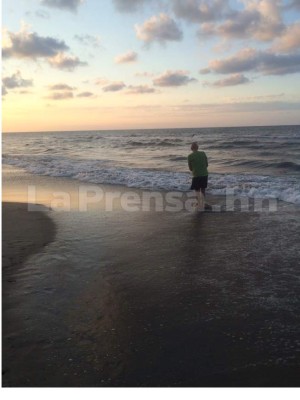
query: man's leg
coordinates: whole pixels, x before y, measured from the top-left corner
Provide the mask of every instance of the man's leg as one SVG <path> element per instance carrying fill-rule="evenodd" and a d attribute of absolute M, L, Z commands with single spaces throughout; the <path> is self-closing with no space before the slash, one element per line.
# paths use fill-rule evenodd
<path fill-rule="evenodd" d="M 204 197 L 202 191 L 203 190 L 200 190 L 196 191 L 196 192 L 198 204 L 197 205 L 197 210 L 200 211 L 204 210 Z"/>

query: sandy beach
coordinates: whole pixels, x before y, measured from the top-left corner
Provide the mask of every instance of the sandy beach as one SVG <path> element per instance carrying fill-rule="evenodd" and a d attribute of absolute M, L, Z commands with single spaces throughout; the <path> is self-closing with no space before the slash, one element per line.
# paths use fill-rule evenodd
<path fill-rule="evenodd" d="M 235 212 L 209 213 L 128 212 L 120 209 L 109 212 L 100 208 L 78 213 L 75 206 L 71 211 L 28 212 L 24 204 L 3 203 L 3 250 L 3 386 L 18 387 L 142 387 L 297 386 L 299 382 L 299 298 L 298 294 L 299 226 L 299 212 L 286 206 L 274 213 Z M 74 196 L 78 191 L 78 182 L 69 180 L 30 176 L 17 171 L 4 178 L 4 200 L 19 198 L 25 199 L 24 190 L 28 180 L 39 188 L 40 202 L 47 206 L 47 191 L 65 189 Z M 103 188 L 114 192 L 116 187 Z"/>

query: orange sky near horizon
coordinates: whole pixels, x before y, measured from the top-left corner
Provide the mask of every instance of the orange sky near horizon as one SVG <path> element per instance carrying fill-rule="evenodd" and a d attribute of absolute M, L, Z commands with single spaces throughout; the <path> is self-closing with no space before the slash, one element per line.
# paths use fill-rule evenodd
<path fill-rule="evenodd" d="M 296 2 L 284 0 L 222 0 L 198 0 L 183 2 L 175 0 L 51 0 L 37 2 L 14 1 L 3 4 L 2 132 L 22 132 L 170 128 L 277 125 L 300 125 L 300 93 L 297 84 L 300 71 L 300 33 L 299 8 Z"/>

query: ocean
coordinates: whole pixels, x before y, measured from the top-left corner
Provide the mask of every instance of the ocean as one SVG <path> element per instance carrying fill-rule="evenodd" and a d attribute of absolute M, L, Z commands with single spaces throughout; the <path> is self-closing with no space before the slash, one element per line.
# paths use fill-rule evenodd
<path fill-rule="evenodd" d="M 274 198 L 286 202 L 300 205 L 300 126 L 271 126 L 267 127 L 204 128 L 194 129 L 169 129 L 106 131 L 84 131 L 29 133 L 11 133 L 3 134 L 3 164 L 19 167 L 32 174 L 75 179 L 80 181 L 99 184 L 103 183 L 152 190 L 186 191 L 190 189 L 191 177 L 187 167 L 187 157 L 190 152 L 190 143 L 197 141 L 200 149 L 207 153 L 209 164 L 209 181 L 208 194 L 223 195 L 229 190 L 240 196 L 263 198 Z"/>

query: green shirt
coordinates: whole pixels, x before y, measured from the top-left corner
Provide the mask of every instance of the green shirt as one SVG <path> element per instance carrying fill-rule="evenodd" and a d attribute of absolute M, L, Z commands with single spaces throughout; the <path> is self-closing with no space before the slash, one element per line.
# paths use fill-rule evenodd
<path fill-rule="evenodd" d="M 208 172 L 207 168 L 208 164 L 207 157 L 204 151 L 198 151 L 191 153 L 188 157 L 188 162 L 189 168 L 192 172 L 194 177 L 204 176 L 208 176 Z"/>

